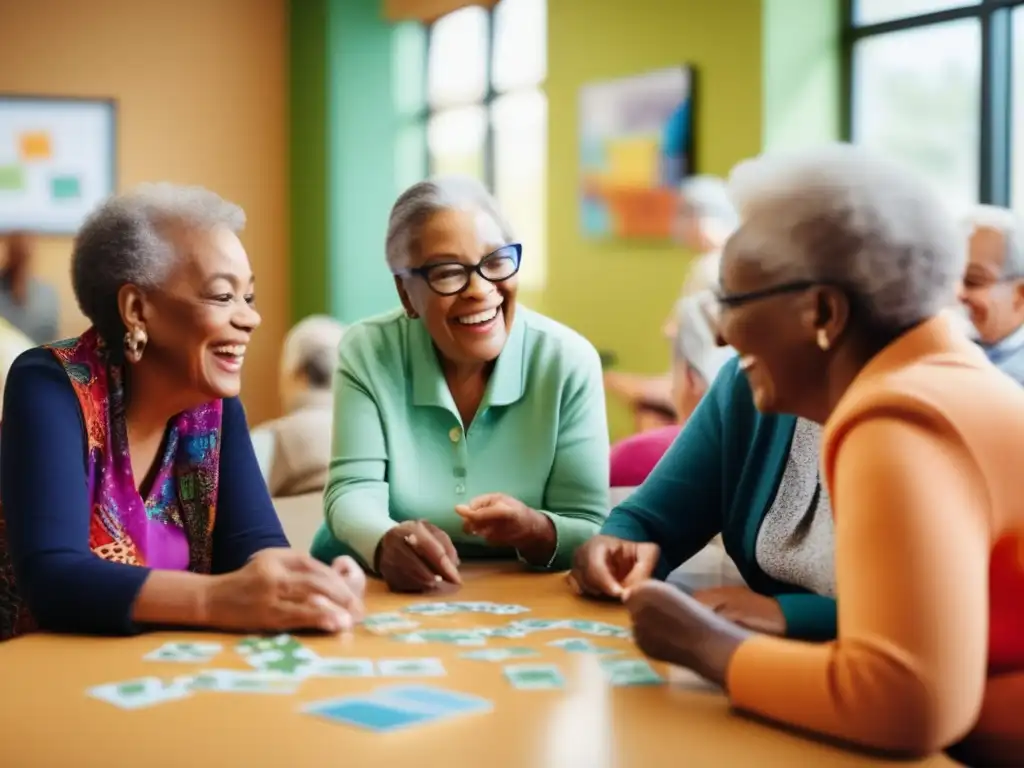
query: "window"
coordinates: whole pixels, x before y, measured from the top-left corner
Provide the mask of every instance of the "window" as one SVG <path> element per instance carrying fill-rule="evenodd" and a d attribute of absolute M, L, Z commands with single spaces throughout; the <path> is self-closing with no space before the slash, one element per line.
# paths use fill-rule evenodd
<path fill-rule="evenodd" d="M 429 174 L 460 174 L 473 176 L 486 184 L 496 196 L 524 246 L 520 283 L 529 290 L 543 287 L 546 276 L 547 99 L 542 87 L 546 76 L 546 0 L 501 0 L 492 11 L 474 5 L 452 12 L 433 23 L 428 30 L 426 61 L 426 166 Z"/>
<path fill-rule="evenodd" d="M 1024 126 L 1018 119 L 1016 133 L 1022 138 L 1016 165 L 1011 166 L 1014 110 L 1024 119 L 1024 69 L 1018 61 L 1021 78 L 1013 78 L 1012 45 L 1016 41 L 1024 44 L 1024 0 L 850 0 L 850 19 L 845 36 L 849 76 L 848 136 L 854 141 L 875 148 L 925 175 L 954 207 L 979 202 L 1010 206 L 1013 186 L 1019 190 L 1018 202 L 1024 206 Z"/>

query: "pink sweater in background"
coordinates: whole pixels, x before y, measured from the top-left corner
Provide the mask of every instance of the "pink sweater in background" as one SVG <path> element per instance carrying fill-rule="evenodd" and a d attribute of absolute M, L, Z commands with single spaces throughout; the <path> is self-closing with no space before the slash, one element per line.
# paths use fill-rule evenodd
<path fill-rule="evenodd" d="M 681 431 L 681 425 L 672 425 L 643 432 L 624 439 L 612 446 L 610 457 L 610 487 L 635 487 L 641 485 Z"/>

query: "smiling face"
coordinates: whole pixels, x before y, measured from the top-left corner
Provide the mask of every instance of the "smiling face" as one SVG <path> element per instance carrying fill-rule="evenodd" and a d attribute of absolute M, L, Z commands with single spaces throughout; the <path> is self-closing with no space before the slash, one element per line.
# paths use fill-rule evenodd
<path fill-rule="evenodd" d="M 421 318 L 444 361 L 451 365 L 479 365 L 494 361 L 501 353 L 511 329 L 515 312 L 518 277 L 513 275 L 507 279 L 492 282 L 474 271 L 465 290 L 450 296 L 439 295 L 419 273 L 396 278 L 396 285 L 405 309 Z M 493 275 L 504 275 L 504 267 L 496 262 L 507 257 L 502 250 L 507 245 L 500 227 L 491 216 L 476 210 L 456 209 L 438 212 L 427 220 L 420 230 L 408 269 L 432 268 L 431 279 L 436 286 L 445 273 L 442 265 L 455 265 L 450 272 L 457 279 L 460 265 L 473 267 L 486 260 L 496 265 Z"/>
<path fill-rule="evenodd" d="M 206 232 L 177 232 L 172 240 L 178 251 L 178 260 L 160 290 L 141 292 L 129 286 L 122 290 L 122 314 L 128 328 L 133 328 L 132 317 L 140 317 L 149 339 L 139 365 L 159 367 L 168 379 L 178 381 L 184 398 L 202 401 L 237 396 L 241 387 L 241 371 L 248 343 L 261 318 L 254 307 L 253 276 L 247 255 L 238 237 L 225 227 Z"/>
<path fill-rule="evenodd" d="M 818 285 L 808 287 L 766 273 L 754 259 L 738 258 L 744 232 L 742 228 L 727 244 L 723 255 L 721 278 L 722 301 L 718 326 L 722 341 L 735 349 L 752 391 L 756 407 L 763 412 L 780 412 L 815 417 L 824 394 L 829 360 L 846 325 L 848 310 L 845 297 L 833 287 Z M 819 330 L 823 330 L 830 350 L 822 350 L 817 342 Z"/>
<path fill-rule="evenodd" d="M 1024 322 L 1024 280 L 1003 280 L 1007 244 L 1004 233 L 988 227 L 979 227 L 973 232 L 969 242 L 969 259 L 959 295 L 977 332 L 978 339 L 987 344 L 997 343 L 1021 327 Z"/>

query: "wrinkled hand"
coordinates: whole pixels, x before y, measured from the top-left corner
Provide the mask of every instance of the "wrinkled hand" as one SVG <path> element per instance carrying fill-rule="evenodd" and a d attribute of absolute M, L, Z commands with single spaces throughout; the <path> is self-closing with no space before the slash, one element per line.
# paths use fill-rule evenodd
<path fill-rule="evenodd" d="M 650 657 L 692 670 L 706 679 L 725 688 L 729 664 L 740 643 L 752 635 L 749 631 L 724 619 L 689 595 L 666 583 L 655 581 L 647 581 L 627 591 L 624 601 L 633 621 L 633 636 L 638 647 Z"/>
<path fill-rule="evenodd" d="M 494 546 L 515 548 L 521 551 L 527 550 L 554 549 L 556 539 L 553 524 L 547 516 L 531 508 L 514 498 L 500 493 L 489 493 L 477 497 L 468 504 L 456 506 L 455 510 L 464 520 L 463 529 L 467 534 L 479 536 Z"/>
<path fill-rule="evenodd" d="M 229 631 L 281 631 L 305 629 L 317 629 L 327 632 L 338 632 L 350 629 L 363 618 L 364 606 L 365 576 L 357 563 L 349 557 L 340 557 L 329 567 L 303 552 L 287 548 L 272 548 L 259 551 L 240 570 L 211 578 L 204 598 L 210 625 Z"/>
<path fill-rule="evenodd" d="M 397 592 L 423 592 L 436 588 L 441 581 L 457 585 L 462 584 L 458 570 L 459 558 L 450 537 L 438 527 L 426 521 L 406 521 L 388 531 L 378 545 L 377 569 L 390 589 Z"/>
<path fill-rule="evenodd" d="M 626 590 L 650 578 L 656 568 L 660 555 L 659 545 L 648 542 L 634 542 L 598 534 L 590 539 L 577 549 L 574 558 L 573 567 L 568 579 L 571 586 L 580 594 L 596 597 L 621 598 Z"/>
<path fill-rule="evenodd" d="M 711 609 L 720 616 L 739 625 L 760 633 L 784 636 L 787 629 L 785 617 L 777 600 L 754 592 L 746 587 L 732 586 L 700 590 L 693 594 L 694 599 Z"/>

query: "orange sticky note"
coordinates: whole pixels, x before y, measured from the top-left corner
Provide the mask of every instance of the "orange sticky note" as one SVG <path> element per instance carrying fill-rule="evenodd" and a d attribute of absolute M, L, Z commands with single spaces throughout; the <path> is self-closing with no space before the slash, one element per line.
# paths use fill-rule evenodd
<path fill-rule="evenodd" d="M 51 157 L 52 151 L 50 135 L 47 132 L 41 131 L 23 133 L 20 139 L 21 157 L 23 161 L 46 160 Z"/>

